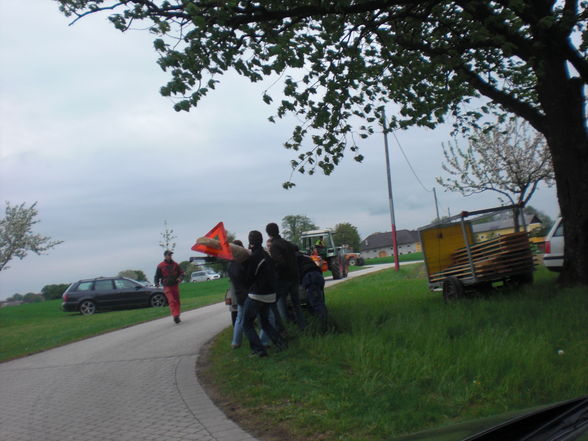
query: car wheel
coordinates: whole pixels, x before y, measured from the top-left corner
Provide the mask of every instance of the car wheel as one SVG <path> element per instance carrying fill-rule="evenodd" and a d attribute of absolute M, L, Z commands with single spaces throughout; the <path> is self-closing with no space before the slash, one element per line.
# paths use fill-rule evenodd
<path fill-rule="evenodd" d="M 86 300 L 80 303 L 79 310 L 82 315 L 93 315 L 96 311 L 96 306 L 94 302 L 90 300 Z"/>
<path fill-rule="evenodd" d="M 458 278 L 454 277 L 449 277 L 444 280 L 443 285 L 443 295 L 445 302 L 449 303 L 450 302 L 463 298 L 465 294 L 465 290 L 463 284 Z"/>
<path fill-rule="evenodd" d="M 161 307 L 166 306 L 167 303 L 165 295 L 162 293 L 156 293 L 151 296 L 150 301 L 150 306 L 153 307 Z"/>

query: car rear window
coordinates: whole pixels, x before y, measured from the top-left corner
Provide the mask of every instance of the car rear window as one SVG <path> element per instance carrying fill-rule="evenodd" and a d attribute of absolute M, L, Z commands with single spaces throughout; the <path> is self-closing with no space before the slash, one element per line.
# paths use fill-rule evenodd
<path fill-rule="evenodd" d="M 561 222 L 554 233 L 553 236 L 563 236 L 564 234 L 564 226 L 563 222 Z"/>
<path fill-rule="evenodd" d="M 93 289 L 93 281 L 88 281 L 86 282 L 80 282 L 76 290 L 79 291 L 89 291 Z"/>

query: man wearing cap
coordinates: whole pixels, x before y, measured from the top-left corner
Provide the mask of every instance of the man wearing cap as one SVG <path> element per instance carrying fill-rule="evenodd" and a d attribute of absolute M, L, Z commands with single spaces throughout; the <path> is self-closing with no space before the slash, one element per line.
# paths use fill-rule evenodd
<path fill-rule="evenodd" d="M 167 249 L 164 253 L 164 260 L 157 267 L 154 280 L 156 288 L 160 286 L 160 280 L 163 285 L 163 290 L 168 302 L 169 307 L 175 323 L 180 323 L 180 309 L 179 284 L 182 281 L 184 273 L 179 265 L 174 261 L 172 259 L 173 252 Z"/>

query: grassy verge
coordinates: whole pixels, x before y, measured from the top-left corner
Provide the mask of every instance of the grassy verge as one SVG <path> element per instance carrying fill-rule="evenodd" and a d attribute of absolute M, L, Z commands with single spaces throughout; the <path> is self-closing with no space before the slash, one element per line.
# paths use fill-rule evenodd
<path fill-rule="evenodd" d="M 133 325 L 169 315 L 169 308 L 144 308 L 128 310 L 108 311 L 89 316 L 82 316 L 78 313 L 66 313 L 60 310 L 61 300 L 54 300 L 41 303 L 28 304 L 0 309 L 0 362 L 37 352 L 99 334 Z M 225 292 L 228 285 L 227 278 L 201 283 L 182 284 L 180 288 L 182 307 L 184 311 L 223 301 Z"/>
<path fill-rule="evenodd" d="M 419 261 L 424 259 L 422 251 L 408 254 L 399 255 L 399 262 Z M 386 256 L 388 257 L 376 258 L 366 259 L 365 264 L 368 265 L 373 264 L 390 263 L 394 263 L 394 256 Z"/>
<path fill-rule="evenodd" d="M 321 336 L 299 335 L 285 352 L 274 353 L 267 359 L 248 358 L 248 348 L 230 350 L 229 329 L 217 338 L 210 350 L 210 368 L 204 373 L 232 409 L 238 409 L 237 421 L 255 430 L 261 427 L 280 434 L 275 439 L 351 440 L 366 441 L 387 440 L 402 434 L 570 398 L 588 393 L 588 328 L 586 322 L 588 295 L 585 288 L 559 290 L 554 283 L 553 276 L 544 270 L 536 273 L 536 284 L 518 292 L 506 291 L 449 305 L 444 304 L 440 294 L 429 292 L 422 277 L 423 265 L 402 267 L 401 272 L 386 271 L 352 280 L 328 290 L 327 301 L 333 324 L 333 331 Z"/>

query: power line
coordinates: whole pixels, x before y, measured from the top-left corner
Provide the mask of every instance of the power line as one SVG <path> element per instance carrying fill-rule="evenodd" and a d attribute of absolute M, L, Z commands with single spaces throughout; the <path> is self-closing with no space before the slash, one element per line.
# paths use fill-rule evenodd
<path fill-rule="evenodd" d="M 392 131 L 392 133 L 399 147 L 401 152 L 403 155 L 405 160 L 414 176 L 424 190 L 424 191 L 429 192 L 433 192 L 432 188 L 431 190 L 430 190 L 425 187 L 421 180 L 416 173 L 413 167 L 403 149 L 394 131 Z"/>

